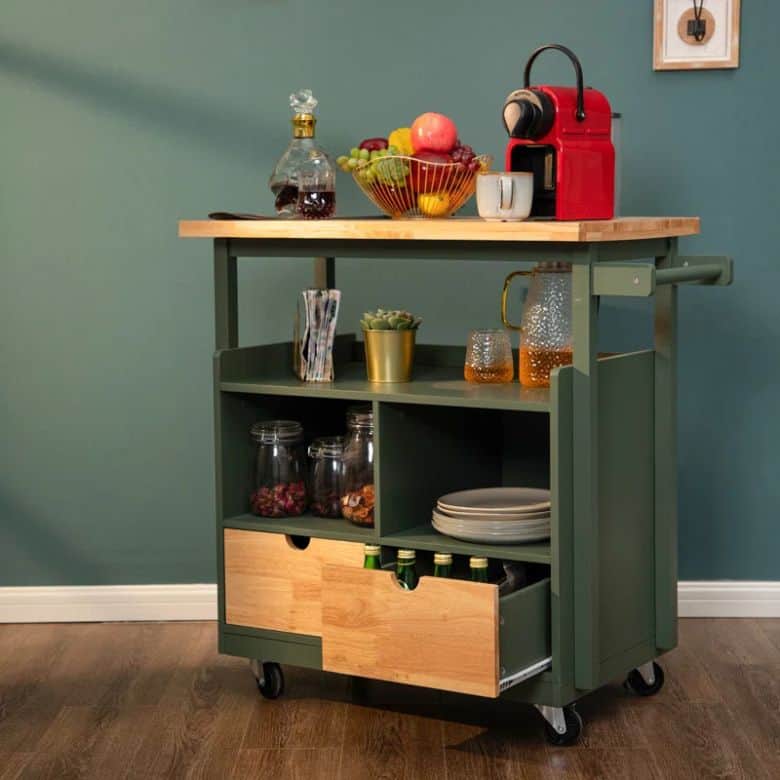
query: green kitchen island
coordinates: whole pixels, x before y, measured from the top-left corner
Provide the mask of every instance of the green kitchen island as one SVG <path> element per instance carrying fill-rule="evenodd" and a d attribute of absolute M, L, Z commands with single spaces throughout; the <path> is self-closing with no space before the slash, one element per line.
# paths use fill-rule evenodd
<path fill-rule="evenodd" d="M 282 663 L 481 696 L 509 698 L 537 705 L 552 744 L 570 744 L 583 729 L 574 701 L 618 676 L 642 696 L 658 691 L 664 676 L 655 660 L 677 643 L 676 339 L 678 285 L 730 285 L 733 265 L 729 258 L 678 255 L 678 238 L 699 233 L 699 219 L 646 217 L 590 222 L 489 223 L 478 219 L 405 220 L 367 219 L 308 221 L 181 221 L 179 236 L 214 240 L 216 354 L 214 358 L 219 642 L 220 652 L 251 658 L 262 695 L 274 699 L 283 692 Z M 334 350 L 336 379 L 323 385 L 300 382 L 291 371 L 291 343 L 238 347 L 237 259 L 264 257 L 314 258 L 314 287 L 335 287 L 336 257 L 362 258 L 365 263 L 399 260 L 506 261 L 508 270 L 549 259 L 572 263 L 574 364 L 554 370 L 549 389 L 526 389 L 518 384 L 472 385 L 463 381 L 463 348 L 418 345 L 413 382 L 381 386 L 367 382 L 360 341 L 341 335 Z M 340 520 L 313 517 L 261 518 L 248 513 L 251 450 L 248 430 L 257 419 L 300 419 L 307 434 L 341 432 L 348 404 L 372 403 L 375 423 L 375 528 L 361 528 Z M 429 522 L 437 498 L 450 491 L 497 485 L 532 485 L 551 488 L 550 541 L 516 545 L 471 544 L 440 535 Z M 499 598 L 497 585 L 422 576 L 415 591 L 402 591 L 389 570 L 363 570 L 363 544 L 378 543 L 388 563 L 398 548 L 416 549 L 423 573 L 433 550 L 527 563 L 529 586 Z M 654 297 L 655 343 L 645 350 L 601 358 L 597 352 L 599 296 Z"/>

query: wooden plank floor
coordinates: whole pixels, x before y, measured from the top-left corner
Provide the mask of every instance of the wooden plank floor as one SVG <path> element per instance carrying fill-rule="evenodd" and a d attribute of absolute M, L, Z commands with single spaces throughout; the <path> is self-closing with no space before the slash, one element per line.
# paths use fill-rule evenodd
<path fill-rule="evenodd" d="M 618 682 L 584 699 L 578 707 L 585 721 L 585 737 L 578 748 L 554 749 L 545 744 L 537 715 L 531 708 L 287 668 L 286 696 L 272 703 L 259 698 L 246 661 L 216 655 L 216 627 L 212 623 L 0 625 L 0 780 L 23 778 L 270 778 L 421 779 L 654 778 L 780 778 L 780 620 L 704 620 L 681 621 L 681 647 L 663 659 L 668 684 L 655 699 L 638 699 L 626 693 Z"/>

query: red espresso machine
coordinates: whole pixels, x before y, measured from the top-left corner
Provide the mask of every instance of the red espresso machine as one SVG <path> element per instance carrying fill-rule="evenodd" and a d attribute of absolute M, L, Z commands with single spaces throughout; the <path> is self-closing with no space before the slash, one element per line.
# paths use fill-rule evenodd
<path fill-rule="evenodd" d="M 522 171 L 534 173 L 534 190 L 531 217 L 561 220 L 612 219 L 615 208 L 615 152 L 611 138 L 612 112 L 606 96 L 598 90 L 583 86 L 582 67 L 577 57 L 568 47 L 549 43 L 533 52 L 524 68 L 524 88 L 511 92 L 504 103 L 503 120 L 510 138 L 506 151 L 505 166 L 507 171 Z M 530 86 L 531 67 L 540 53 L 552 49 L 560 51 L 569 57 L 575 69 L 577 87 L 541 85 Z"/>

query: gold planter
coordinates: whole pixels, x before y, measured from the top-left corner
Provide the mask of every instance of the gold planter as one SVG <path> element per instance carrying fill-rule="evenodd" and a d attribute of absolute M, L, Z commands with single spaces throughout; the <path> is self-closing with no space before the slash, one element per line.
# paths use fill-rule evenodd
<path fill-rule="evenodd" d="M 370 382 L 408 382 L 411 378 L 415 344 L 416 330 L 364 330 L 367 375 Z"/>

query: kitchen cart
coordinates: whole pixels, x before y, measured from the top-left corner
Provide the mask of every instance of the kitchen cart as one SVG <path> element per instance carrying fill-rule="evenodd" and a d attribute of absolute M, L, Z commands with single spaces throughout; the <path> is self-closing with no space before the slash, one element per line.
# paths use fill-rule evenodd
<path fill-rule="evenodd" d="M 582 724 L 572 704 L 586 693 L 621 675 L 638 694 L 656 693 L 664 679 L 655 659 L 677 645 L 676 339 L 677 288 L 680 284 L 730 285 L 733 265 L 726 257 L 694 257 L 678 255 L 677 239 L 700 231 L 696 218 L 622 218 L 608 221 L 489 223 L 476 219 L 412 220 L 368 219 L 309 221 L 183 221 L 179 235 L 214 239 L 216 350 L 214 361 L 220 652 L 252 659 L 262 694 L 273 699 L 283 690 L 282 663 L 486 697 L 503 697 L 537 705 L 552 743 L 566 744 L 578 738 Z M 322 384 L 303 383 L 292 376 L 290 343 L 238 347 L 237 266 L 238 257 L 314 257 L 314 286 L 335 286 L 335 257 L 359 258 L 366 263 L 391 260 L 505 261 L 509 270 L 548 259 L 572 263 L 574 364 L 554 370 L 549 389 L 525 389 L 518 384 L 470 385 L 462 379 L 464 348 L 418 345 L 413 382 L 375 386 L 366 381 L 360 342 L 347 335 L 337 339 L 335 382 Z M 357 402 L 372 403 L 375 423 L 375 528 L 361 528 L 339 520 L 312 517 L 263 518 L 248 514 L 250 444 L 248 429 L 257 419 L 299 419 L 310 436 L 342 432 L 346 407 Z M 472 544 L 440 535 L 430 526 L 431 510 L 440 495 L 456 490 L 505 484 L 550 487 L 552 537 L 546 542 L 509 545 Z M 379 544 L 388 563 L 399 547 L 415 549 L 423 576 L 433 550 L 527 563 L 530 585 L 500 598 L 497 585 L 422 576 L 413 592 L 400 589 L 391 570 L 362 569 L 364 542 Z M 654 296 L 655 342 L 652 349 L 600 357 L 597 350 L 599 296 Z"/>

